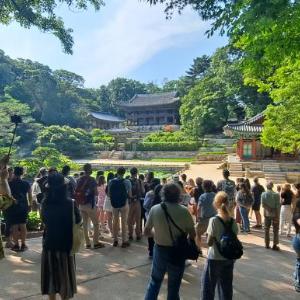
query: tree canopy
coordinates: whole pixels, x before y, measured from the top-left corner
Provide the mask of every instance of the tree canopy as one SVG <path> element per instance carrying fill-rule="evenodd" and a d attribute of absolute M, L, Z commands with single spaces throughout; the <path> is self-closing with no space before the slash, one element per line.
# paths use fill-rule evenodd
<path fill-rule="evenodd" d="M 72 29 L 66 28 L 61 17 L 57 16 L 56 11 L 57 6 L 62 3 L 73 9 L 82 10 L 86 10 L 91 5 L 95 10 L 99 10 L 104 3 L 102 0 L 37 0 L 34 1 L 30 0 L 2 0 L 0 3 L 0 23 L 7 25 L 14 21 L 23 27 L 28 28 L 35 27 L 42 31 L 51 33 L 61 41 L 64 52 L 72 54 L 72 49 L 74 42 L 72 36 Z"/>

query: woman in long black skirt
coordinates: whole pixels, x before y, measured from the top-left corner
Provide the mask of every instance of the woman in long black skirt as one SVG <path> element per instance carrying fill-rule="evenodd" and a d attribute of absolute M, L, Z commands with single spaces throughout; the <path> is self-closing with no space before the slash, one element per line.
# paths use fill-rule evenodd
<path fill-rule="evenodd" d="M 68 198 L 67 193 L 67 187 L 65 184 L 63 175 L 58 174 L 54 174 L 48 176 L 48 188 L 46 196 L 42 204 L 42 219 L 45 226 L 43 238 L 43 246 L 41 268 L 41 290 L 43 295 L 48 295 L 50 300 L 55 300 L 58 293 L 63 300 L 72 298 L 77 291 L 75 269 L 75 257 L 71 254 L 73 233 L 73 218 L 75 217 L 76 224 L 81 222 L 80 212 L 74 203 L 72 199 Z"/>

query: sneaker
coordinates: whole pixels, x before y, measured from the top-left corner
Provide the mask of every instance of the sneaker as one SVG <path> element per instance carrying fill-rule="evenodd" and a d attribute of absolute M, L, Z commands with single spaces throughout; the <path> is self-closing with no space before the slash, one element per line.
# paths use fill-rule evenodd
<path fill-rule="evenodd" d="M 94 249 L 104 248 L 106 246 L 102 243 L 98 243 L 94 245 Z"/>
<path fill-rule="evenodd" d="M 7 243 L 6 241 L 5 248 L 11 248 L 15 245 L 14 244 L 12 241 L 8 241 Z"/>
<path fill-rule="evenodd" d="M 133 241 L 133 237 L 131 236 L 129 236 L 129 241 Z"/>
<path fill-rule="evenodd" d="M 266 250 L 267 249 L 270 249 L 270 246 L 269 245 L 265 245 Z"/>
<path fill-rule="evenodd" d="M 137 237 L 136 240 L 137 241 L 141 241 L 142 238 L 141 237 Z"/>
<path fill-rule="evenodd" d="M 113 247 L 117 247 L 118 245 L 118 241 L 114 241 L 113 243 Z"/>
<path fill-rule="evenodd" d="M 89 244 L 90 245 L 86 245 L 86 249 L 91 249 L 91 245 Z"/>
<path fill-rule="evenodd" d="M 20 249 L 19 245 L 14 245 L 11 249 L 12 251 L 19 252 L 20 250 Z"/>
<path fill-rule="evenodd" d="M 123 242 L 121 246 L 122 248 L 126 248 L 130 246 L 130 243 L 128 242 Z"/>
<path fill-rule="evenodd" d="M 276 251 L 280 251 L 280 248 L 276 245 L 275 244 L 272 248 L 272 250 Z"/>
<path fill-rule="evenodd" d="M 28 246 L 24 244 L 22 244 L 20 250 L 22 252 L 26 251 L 27 249 L 28 251 Z"/>

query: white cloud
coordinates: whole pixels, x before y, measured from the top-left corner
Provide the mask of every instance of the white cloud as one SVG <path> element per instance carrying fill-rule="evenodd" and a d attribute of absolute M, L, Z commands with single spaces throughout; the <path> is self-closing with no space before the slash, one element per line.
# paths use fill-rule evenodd
<path fill-rule="evenodd" d="M 84 39 L 77 40 L 77 47 L 75 57 L 80 57 L 81 72 L 87 80 L 87 85 L 95 86 L 100 82 L 106 82 L 117 76 L 124 76 L 137 68 L 163 49 L 175 46 L 182 46 L 189 41 L 188 34 L 196 32 L 203 33 L 207 26 L 206 23 L 202 22 L 196 13 L 188 10 L 181 16 L 176 16 L 171 20 L 166 20 L 163 10 L 161 6 L 150 7 L 146 4 L 133 0 L 123 0 L 115 13 L 105 26 L 88 34 Z"/>
<path fill-rule="evenodd" d="M 62 10 L 61 14 L 66 21 L 67 25 L 74 28 L 74 54 L 70 56 L 63 53 L 59 41 L 53 35 L 42 33 L 33 27 L 29 30 L 25 29 L 14 23 L 9 26 L 0 26 L 0 49 L 4 50 L 6 54 L 14 58 L 19 57 L 31 59 L 47 65 L 54 69 L 63 68 L 78 73 L 86 79 L 86 85 L 96 87 L 118 76 L 126 76 L 136 70 L 158 53 L 163 50 L 175 47 L 188 47 L 195 40 L 195 33 L 199 36 L 199 40 L 205 40 L 204 33 L 208 26 L 196 13 L 188 9 L 180 16 L 176 15 L 170 20 L 166 20 L 162 5 L 150 7 L 147 3 L 137 0 L 107 0 L 107 7 L 103 8 L 97 14 L 91 10 L 79 14 L 75 14 L 67 10 Z"/>

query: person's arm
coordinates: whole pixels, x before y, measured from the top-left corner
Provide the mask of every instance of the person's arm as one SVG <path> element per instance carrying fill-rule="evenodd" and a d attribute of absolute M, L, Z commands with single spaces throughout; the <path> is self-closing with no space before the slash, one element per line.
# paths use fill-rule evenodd
<path fill-rule="evenodd" d="M 11 196 L 11 193 L 10 188 L 8 182 L 8 172 L 6 168 L 2 168 L 4 169 L 0 169 L 0 193 Z"/>
<path fill-rule="evenodd" d="M 299 217 L 296 221 L 296 222 L 300 227 L 300 219 Z"/>
<path fill-rule="evenodd" d="M 145 226 L 144 231 L 144 235 L 147 237 L 152 237 L 153 235 L 152 228 L 153 230 L 153 210 L 151 209 Z"/>
<path fill-rule="evenodd" d="M 32 191 L 30 185 L 29 188 L 27 195 L 30 208 L 32 207 L 33 198 L 32 197 Z"/>
<path fill-rule="evenodd" d="M 151 192 L 148 192 L 145 197 L 144 201 L 143 206 L 146 211 L 150 211 L 152 204 L 153 197 L 151 197 Z"/>
<path fill-rule="evenodd" d="M 75 222 L 77 224 L 81 223 L 82 222 L 82 218 L 79 210 L 76 204 L 74 203 L 76 202 L 72 202 L 75 204 L 73 204 L 74 206 Z"/>
<path fill-rule="evenodd" d="M 139 180 L 141 188 L 141 192 L 144 197 L 145 194 L 145 190 L 144 183 L 140 180 Z"/>
<path fill-rule="evenodd" d="M 187 228 L 187 232 L 188 234 L 190 239 L 194 240 L 196 236 L 195 227 L 193 219 L 190 213 L 189 212 L 188 210 L 187 212 L 187 221 L 188 225 Z"/>
<path fill-rule="evenodd" d="M 210 248 L 212 246 L 214 242 L 213 227 L 213 222 L 214 218 L 211 218 L 209 221 L 209 223 L 207 231 L 208 236 L 207 237 L 207 243 Z"/>
<path fill-rule="evenodd" d="M 93 177 L 93 184 L 92 182 L 94 189 L 94 194 L 96 198 L 98 195 L 97 183 L 95 179 Z"/>

